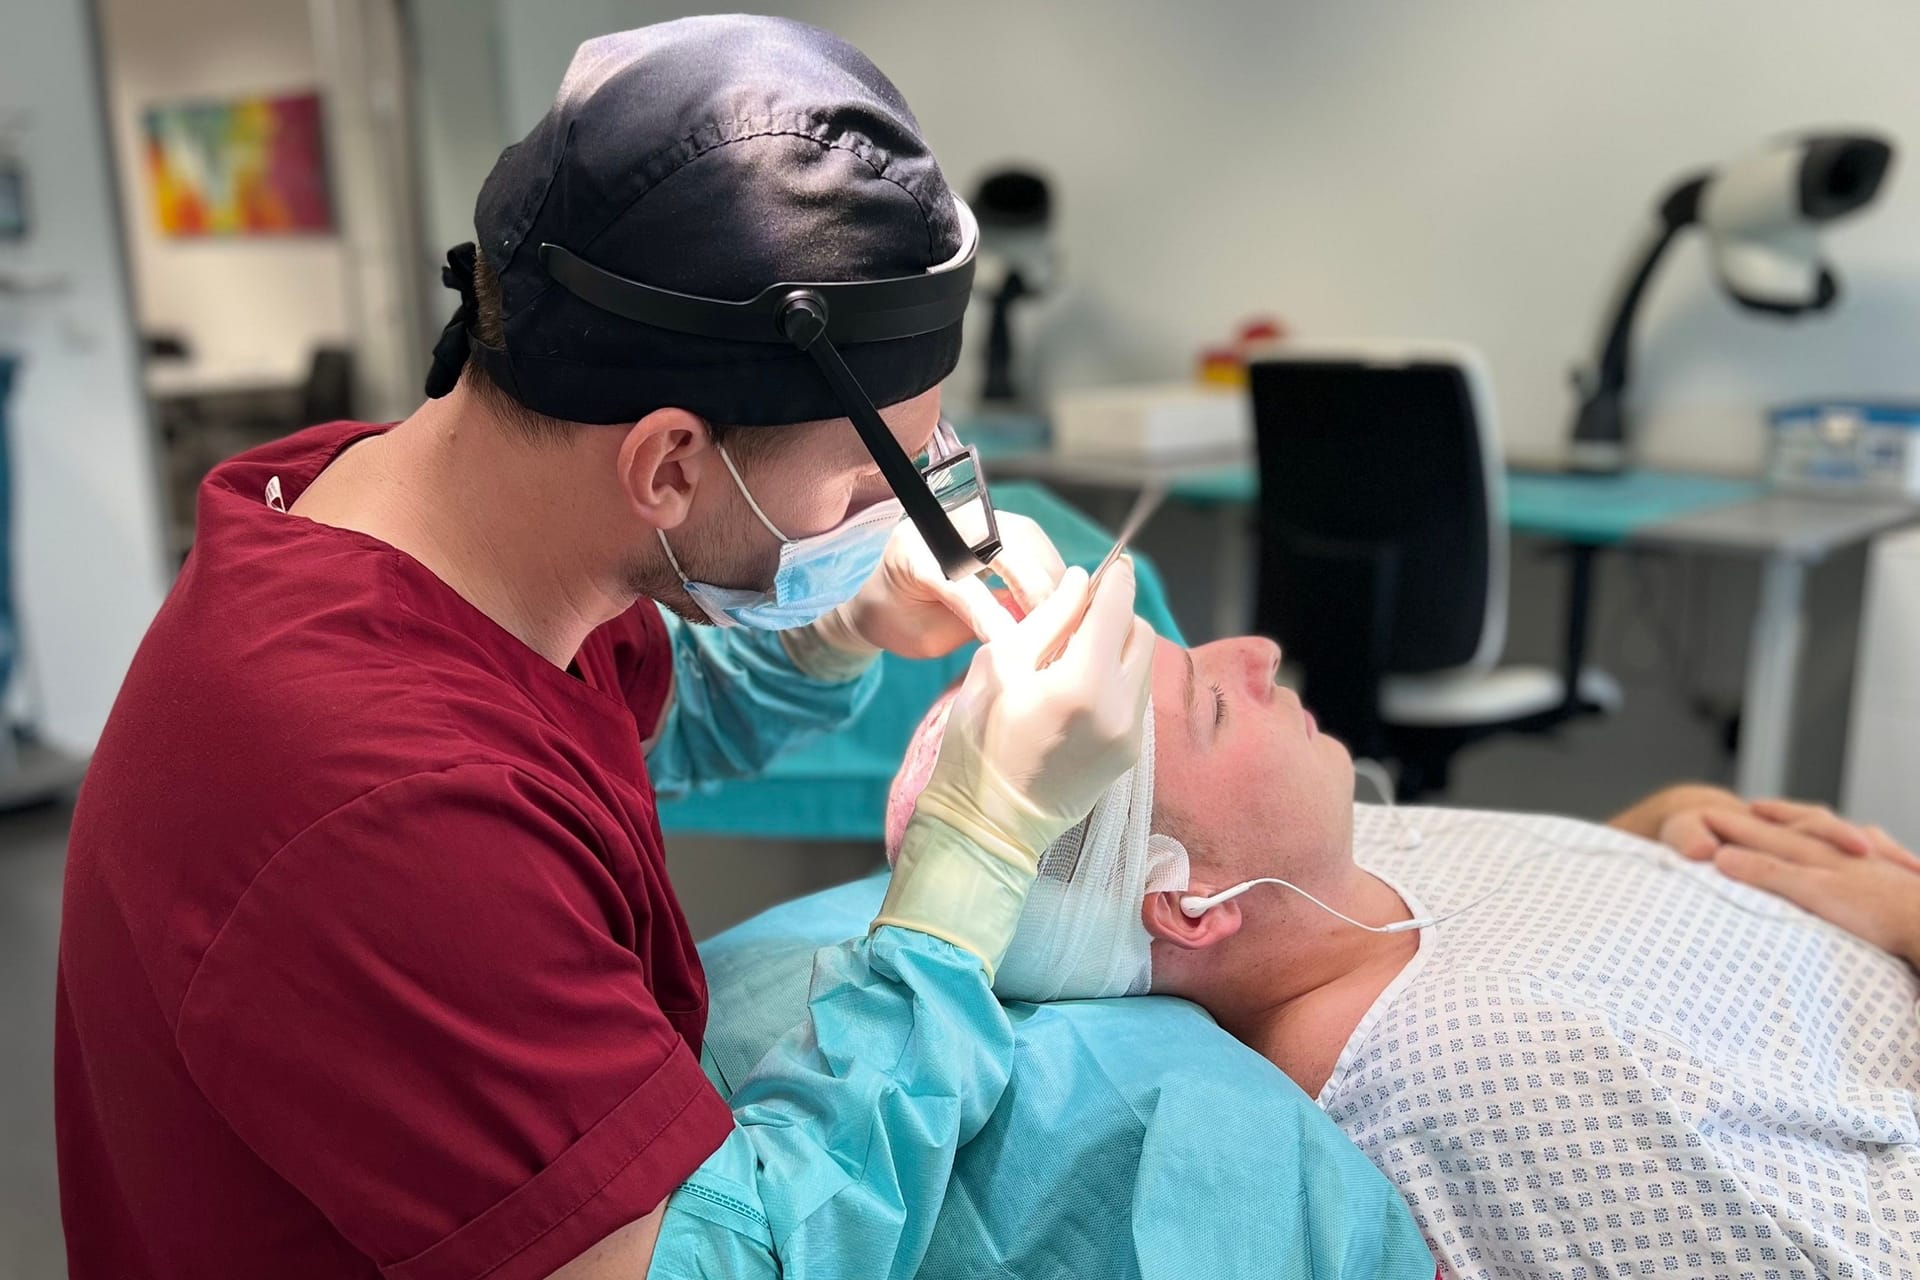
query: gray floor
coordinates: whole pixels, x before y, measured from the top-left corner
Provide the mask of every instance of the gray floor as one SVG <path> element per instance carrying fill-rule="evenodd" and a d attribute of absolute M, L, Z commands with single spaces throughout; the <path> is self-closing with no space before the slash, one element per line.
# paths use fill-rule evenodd
<path fill-rule="evenodd" d="M 0 816 L 0 1156 L 0 1277 L 38 1280 L 66 1275 L 56 1190 L 51 1099 L 51 1035 L 60 892 L 69 810 L 52 806 L 23 814 Z"/>

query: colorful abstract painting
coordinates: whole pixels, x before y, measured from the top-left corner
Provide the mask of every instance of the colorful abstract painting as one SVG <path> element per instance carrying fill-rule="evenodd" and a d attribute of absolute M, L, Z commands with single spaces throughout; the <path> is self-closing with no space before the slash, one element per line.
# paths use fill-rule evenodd
<path fill-rule="evenodd" d="M 157 224 L 163 235 L 174 237 L 240 236 L 329 231 L 333 228 L 322 142 L 319 96 L 310 94 L 173 105 L 147 109 L 144 116 L 146 163 Z"/>

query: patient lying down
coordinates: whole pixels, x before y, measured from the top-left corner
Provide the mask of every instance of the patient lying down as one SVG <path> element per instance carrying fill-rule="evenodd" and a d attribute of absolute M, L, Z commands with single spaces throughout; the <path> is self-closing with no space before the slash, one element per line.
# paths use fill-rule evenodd
<path fill-rule="evenodd" d="M 1914 972 L 1884 951 L 1728 874 L 1763 882 L 1773 859 L 1810 867 L 1824 856 L 1875 862 L 1872 873 L 1920 879 L 1892 842 L 1806 807 L 1749 805 L 1709 788 L 1674 788 L 1602 826 L 1552 817 L 1354 806 L 1351 758 L 1276 681 L 1278 650 L 1251 638 L 1185 651 L 1163 641 L 1156 656 L 1149 740 L 1140 765 L 1050 855 L 995 987 L 1019 1000 L 1161 992 L 1190 998 L 1303 1087 L 1402 1193 L 1445 1272 L 1459 1276 L 1908 1276 L 1920 1273 L 1920 1041 Z M 1180 902 L 1262 877 L 1282 878 L 1357 921 L 1376 926 L 1440 915 L 1491 893 L 1479 906 L 1426 930 L 1376 934 L 1343 922 L 1292 890 L 1265 884 L 1191 917 Z M 936 751 L 944 706 L 929 713 L 895 785 L 888 826 L 893 848 Z"/>

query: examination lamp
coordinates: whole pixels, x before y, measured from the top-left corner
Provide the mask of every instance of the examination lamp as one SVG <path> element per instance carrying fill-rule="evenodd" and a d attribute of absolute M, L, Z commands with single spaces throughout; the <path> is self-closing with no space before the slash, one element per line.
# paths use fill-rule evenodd
<path fill-rule="evenodd" d="M 1018 303 L 1046 295 L 1058 270 L 1051 237 L 1052 199 L 1048 181 L 1037 172 L 1016 168 L 995 171 L 981 181 L 974 203 L 982 237 L 982 288 L 991 305 L 980 398 L 983 403 L 1005 405 L 1023 400 L 1016 386 L 1012 313 Z"/>
<path fill-rule="evenodd" d="M 870 455 L 948 577 L 955 580 L 983 570 L 1000 552 L 997 524 L 975 448 L 967 447 L 919 466 L 910 460 L 841 356 L 836 345 L 903 339 L 937 331 L 962 321 L 971 294 L 979 229 L 965 203 L 955 198 L 963 237 L 956 255 L 923 274 L 873 281 L 772 284 L 750 299 L 734 301 L 683 294 L 628 279 L 594 266 L 561 245 L 541 243 L 539 259 L 552 279 L 584 301 L 611 314 L 673 332 L 727 340 L 791 345 L 811 358 L 854 425 Z"/>
<path fill-rule="evenodd" d="M 1779 140 L 1727 166 L 1684 178 L 1662 198 L 1652 227 L 1632 258 L 1603 336 L 1595 367 L 1575 374 L 1581 400 L 1575 419 L 1570 462 L 1575 470 L 1612 473 L 1621 470 L 1627 462 L 1627 421 L 1624 405 L 1632 325 L 1658 263 L 1681 230 L 1697 224 L 1707 235 L 1714 269 L 1723 288 L 1743 309 L 1791 318 L 1828 309 L 1838 297 L 1838 282 L 1821 252 L 1820 227 L 1869 205 L 1880 191 L 1893 157 L 1893 147 L 1881 138 L 1863 134 L 1810 134 Z"/>

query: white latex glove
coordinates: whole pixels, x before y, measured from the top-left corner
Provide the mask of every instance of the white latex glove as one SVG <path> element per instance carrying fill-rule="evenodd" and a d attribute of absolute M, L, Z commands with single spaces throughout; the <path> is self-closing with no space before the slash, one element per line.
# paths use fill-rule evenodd
<path fill-rule="evenodd" d="M 854 598 L 811 625 L 826 643 L 847 653 L 886 651 L 907 658 L 942 657 L 970 640 L 984 640 L 1012 625 L 1013 617 L 976 576 L 949 582 L 915 526 L 904 519 L 890 538 L 880 565 Z M 1005 580 L 1022 613 L 1030 613 L 1053 592 L 1066 570 L 1060 554 L 1037 523 L 1016 513 L 999 513 L 997 518 L 1003 549 L 991 568 Z"/>
<path fill-rule="evenodd" d="M 1025 619 L 1002 630 L 978 651 L 956 698 L 931 777 L 916 804 L 876 926 L 890 924 L 940 936 L 983 957 L 990 975 L 1011 939 L 1042 851 L 1069 826 L 1085 817 L 1110 784 L 1138 761 L 1150 685 L 1153 630 L 1133 613 L 1136 580 L 1130 558 L 1112 565 L 1059 659 L 1043 667 L 1043 657 L 1073 624 L 1089 589 L 1085 571 L 1070 569 L 1052 595 Z"/>

